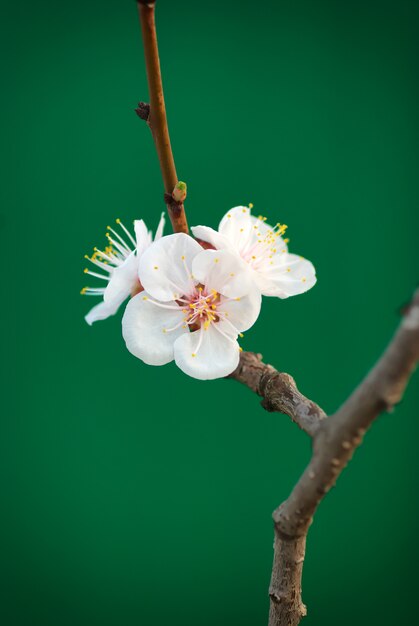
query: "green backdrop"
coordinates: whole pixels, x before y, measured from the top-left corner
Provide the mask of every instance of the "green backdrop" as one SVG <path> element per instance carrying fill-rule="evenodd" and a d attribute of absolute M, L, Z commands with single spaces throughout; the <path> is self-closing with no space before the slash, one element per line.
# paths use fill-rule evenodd
<path fill-rule="evenodd" d="M 286 497 L 310 456 L 309 440 L 284 416 L 264 412 L 252 392 L 231 381 L 200 382 L 186 377 L 174 366 L 149 368 L 127 352 L 121 338 L 120 315 L 89 328 L 82 319 L 93 299 L 82 298 L 84 254 L 104 242 L 104 227 L 118 216 L 127 223 L 141 216 L 154 229 L 163 206 L 160 173 L 150 133 L 132 111 L 139 99 L 148 99 L 136 3 L 106 0 L 2 2 L 2 183 L 0 191 L 2 250 L 2 400 L 0 472 L 2 501 L 0 622 L 6 626 L 266 625 L 272 550 L 271 511 Z M 215 226 L 226 209 L 252 201 L 256 212 L 288 224 L 292 250 L 311 258 L 318 271 L 318 285 L 306 295 L 285 301 L 266 299 L 259 323 L 244 337 L 244 348 L 262 352 L 266 360 L 295 376 L 302 391 L 332 413 L 376 360 L 399 322 L 399 308 L 409 297 L 417 281 L 418 203 L 418 3 L 411 1 L 238 1 L 204 3 L 159 1 L 157 17 L 169 121 L 179 176 L 189 185 L 188 221 Z M 309 535 L 303 597 L 308 606 L 307 626 L 389 625 L 417 623 L 411 614 L 417 589 L 418 442 L 418 380 L 416 376 L 396 412 L 379 418 L 352 463 L 320 508 Z"/>

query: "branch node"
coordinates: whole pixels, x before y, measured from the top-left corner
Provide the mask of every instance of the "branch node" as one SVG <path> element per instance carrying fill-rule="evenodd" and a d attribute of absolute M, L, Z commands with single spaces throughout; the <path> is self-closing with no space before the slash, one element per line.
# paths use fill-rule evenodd
<path fill-rule="evenodd" d="M 139 118 L 147 122 L 148 123 L 149 122 L 150 110 L 150 106 L 148 103 L 142 102 L 138 102 L 138 108 L 134 109 Z"/>
<path fill-rule="evenodd" d="M 166 192 L 165 194 L 164 192 L 164 200 L 167 206 L 169 211 L 171 212 L 173 216 L 178 217 L 182 213 L 183 209 L 183 203 L 181 202 L 176 201 L 172 196 L 172 194 Z"/>

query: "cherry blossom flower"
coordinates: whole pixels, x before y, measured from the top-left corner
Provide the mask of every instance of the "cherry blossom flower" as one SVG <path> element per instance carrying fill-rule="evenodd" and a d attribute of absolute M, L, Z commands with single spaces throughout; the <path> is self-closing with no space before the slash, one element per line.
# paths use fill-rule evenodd
<path fill-rule="evenodd" d="M 135 239 L 118 218 L 116 222 L 120 227 L 122 235 L 109 226 L 106 235 L 108 239 L 108 245 L 104 251 L 94 248 L 94 253 L 91 257 L 85 256 L 90 262 L 106 273 L 99 273 L 85 268 L 85 273 L 107 282 L 106 287 L 83 288 L 81 292 L 84 295 L 103 297 L 103 301 L 93 307 L 85 317 L 86 322 L 90 325 L 95 321 L 102 320 L 116 313 L 123 301 L 139 292 L 143 288 L 138 278 L 138 267 L 140 258 L 153 241 L 152 234 L 147 228 L 143 220 L 134 220 Z M 155 241 L 162 237 L 165 220 L 162 214 L 155 236 Z"/>
<path fill-rule="evenodd" d="M 196 238 L 211 245 L 216 249 L 224 249 L 234 251 L 243 261 L 262 295 L 285 298 L 303 293 L 313 287 L 316 282 L 315 270 L 311 262 L 298 255 L 289 253 L 287 245 L 288 240 L 283 238 L 287 226 L 279 224 L 273 227 L 266 223 L 266 218 L 260 216 L 256 218 L 251 215 L 251 207 L 238 206 L 232 209 L 223 217 L 219 225 L 218 231 L 206 226 L 196 226 L 191 229 Z"/>
<path fill-rule="evenodd" d="M 237 338 L 254 324 L 259 314 L 261 302 L 260 292 L 253 285 L 248 273 L 243 271 L 243 263 L 239 257 L 229 251 L 204 250 L 193 238 L 182 233 L 165 236 L 151 245 L 141 257 L 139 265 L 139 277 L 145 291 L 135 296 L 128 302 L 122 322 L 123 334 L 128 350 L 149 365 L 164 365 L 174 359 L 178 367 L 188 375 L 202 380 L 223 377 L 231 373 L 238 366 L 240 349 Z"/>

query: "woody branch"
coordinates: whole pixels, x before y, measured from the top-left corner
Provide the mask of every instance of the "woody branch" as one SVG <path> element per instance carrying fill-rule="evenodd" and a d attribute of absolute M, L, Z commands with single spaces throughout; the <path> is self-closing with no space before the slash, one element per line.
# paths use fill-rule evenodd
<path fill-rule="evenodd" d="M 288 498 L 273 513 L 275 535 L 273 567 L 270 588 L 270 607 L 269 626 L 296 626 L 307 613 L 301 597 L 301 583 L 307 532 L 318 505 L 331 488 L 361 442 L 367 429 L 382 411 L 391 411 L 400 399 L 419 358 L 419 292 L 417 292 L 394 338 L 371 372 L 336 413 L 328 418 L 320 407 L 302 395 L 291 376 L 263 363 L 259 354 L 242 352 L 239 367 L 229 377 L 241 382 L 262 397 L 262 405 L 266 410 L 284 413 L 313 439 L 313 452 L 311 460 Z M 152 133 L 160 163 L 165 190 L 165 199 L 174 232 L 189 233 L 183 203 L 173 198 L 173 191 L 178 182 L 168 130 L 155 28 L 155 0 L 137 0 L 142 31 L 149 89 L 150 104 L 140 103 L 136 113 L 148 123 Z"/>
<path fill-rule="evenodd" d="M 243 352 L 239 367 L 230 377 L 242 382 L 263 398 L 262 404 L 267 410 L 285 413 L 313 438 L 313 452 L 311 460 L 288 498 L 273 513 L 275 533 L 274 558 L 270 588 L 270 611 L 269 626 L 296 626 L 307 613 L 301 597 L 301 581 L 305 552 L 306 536 L 314 514 L 320 502 L 331 488 L 361 442 L 366 431 L 381 412 L 390 412 L 402 397 L 407 383 L 419 360 L 419 290 L 417 290 L 396 334 L 375 366 L 359 386 L 336 413 L 328 418 L 318 406 L 303 396 L 298 390 L 293 379 L 287 374 L 277 372 L 272 366 L 263 364 L 259 355 Z"/>
<path fill-rule="evenodd" d="M 164 197 L 174 233 L 182 232 L 188 234 L 189 230 L 184 209 L 182 196 L 176 196 L 175 188 L 179 184 L 169 134 L 161 74 L 155 23 L 155 0 L 147 1 L 137 0 L 141 26 L 149 91 L 150 105 L 141 102 L 136 110 L 139 117 L 146 120 L 150 128 L 158 155 L 165 191 Z"/>

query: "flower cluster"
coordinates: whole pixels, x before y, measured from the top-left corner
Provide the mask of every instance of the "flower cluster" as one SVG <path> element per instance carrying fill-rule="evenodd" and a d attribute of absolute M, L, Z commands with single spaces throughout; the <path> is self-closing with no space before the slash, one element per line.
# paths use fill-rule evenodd
<path fill-rule="evenodd" d="M 182 233 L 163 236 L 164 216 L 160 221 L 154 239 L 142 220 L 134 221 L 135 239 L 118 219 L 121 234 L 108 226 L 108 245 L 103 252 L 97 249 L 88 260 L 106 273 L 102 274 L 85 269 L 86 273 L 107 281 L 106 288 L 83 288 L 82 294 L 102 296 L 104 300 L 92 309 L 85 318 L 89 324 L 115 314 L 123 301 L 130 297 L 122 321 L 122 331 L 128 350 L 149 365 L 163 365 L 173 360 L 184 373 L 199 379 L 212 379 L 227 376 L 238 366 L 240 349 L 237 339 L 255 323 L 260 311 L 262 295 L 283 298 L 304 293 L 316 283 L 314 267 L 307 259 L 288 252 L 288 240 L 283 238 L 287 227 L 280 224 L 272 227 L 266 223 L 266 218 L 251 216 L 251 205 L 235 207 L 222 218 L 217 231 L 205 226 L 192 227 L 194 238 Z"/>

